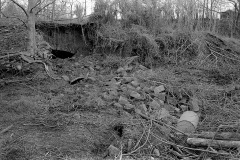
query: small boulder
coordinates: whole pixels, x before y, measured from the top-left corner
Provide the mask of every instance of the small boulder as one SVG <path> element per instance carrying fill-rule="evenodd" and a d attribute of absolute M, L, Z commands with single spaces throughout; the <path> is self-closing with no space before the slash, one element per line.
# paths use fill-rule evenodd
<path fill-rule="evenodd" d="M 119 100 L 118 101 L 119 104 L 124 105 L 129 104 L 130 103 L 126 97 L 120 96 Z"/>
<path fill-rule="evenodd" d="M 131 83 L 134 87 L 138 87 L 140 85 L 138 81 L 136 80 L 132 81 Z"/>
<path fill-rule="evenodd" d="M 131 91 L 130 96 L 134 98 L 139 100 L 142 99 L 141 95 L 135 91 Z"/>
<path fill-rule="evenodd" d="M 153 109 L 159 109 L 161 106 L 157 101 L 153 100 L 154 101 L 150 102 L 149 106 Z"/>
<path fill-rule="evenodd" d="M 114 103 L 114 106 L 120 108 L 124 107 L 119 103 Z"/>
<path fill-rule="evenodd" d="M 62 77 L 65 81 L 69 82 L 70 80 L 70 79 L 67 75 L 63 75 Z"/>
<path fill-rule="evenodd" d="M 156 95 L 164 91 L 165 91 L 165 89 L 163 85 L 161 85 L 159 86 L 154 88 L 154 94 L 156 94 Z"/>

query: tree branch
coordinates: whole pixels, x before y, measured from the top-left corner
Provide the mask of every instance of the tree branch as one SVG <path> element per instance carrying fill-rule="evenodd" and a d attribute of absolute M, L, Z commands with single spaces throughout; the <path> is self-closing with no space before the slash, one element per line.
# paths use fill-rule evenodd
<path fill-rule="evenodd" d="M 28 14 L 25 8 L 14 0 L 9 0 L 12 2 L 22 9 L 28 18 Z"/>
<path fill-rule="evenodd" d="M 41 6 L 41 10 L 40 8 L 36 13 L 36 15 L 44 9 L 55 2 L 57 0 L 53 0 L 53 1 L 49 3 L 42 7 Z"/>
<path fill-rule="evenodd" d="M 27 29 L 27 24 L 23 21 L 25 20 L 20 19 L 22 18 L 16 17 L 11 17 L 6 15 L 2 12 L 1 12 L 4 17 L 9 18 L 15 18 L 22 22 Z"/>
<path fill-rule="evenodd" d="M 41 0 L 38 0 L 34 7 L 33 6 L 30 10 L 31 13 L 35 7 L 36 8 L 39 4 L 40 5 L 41 4 Z"/>

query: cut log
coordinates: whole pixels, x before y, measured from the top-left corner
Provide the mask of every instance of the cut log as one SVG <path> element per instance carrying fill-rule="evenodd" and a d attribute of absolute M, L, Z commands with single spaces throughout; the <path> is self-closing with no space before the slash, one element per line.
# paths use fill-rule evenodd
<path fill-rule="evenodd" d="M 187 142 L 189 145 L 198 146 L 209 146 L 219 148 L 236 148 L 240 147 L 240 141 L 231 141 L 215 140 L 210 139 L 194 138 L 189 138 L 188 137 Z"/>
<path fill-rule="evenodd" d="M 189 138 L 204 138 L 208 139 L 223 140 L 232 140 L 239 141 L 240 139 L 240 135 L 239 133 L 229 132 L 216 133 L 214 132 L 202 132 L 198 134 L 193 134 L 189 135 Z"/>

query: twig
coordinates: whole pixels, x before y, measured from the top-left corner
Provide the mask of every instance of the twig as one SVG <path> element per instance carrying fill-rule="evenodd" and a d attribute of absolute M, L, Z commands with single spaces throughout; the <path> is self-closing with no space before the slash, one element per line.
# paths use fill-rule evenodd
<path fill-rule="evenodd" d="M 81 24 L 81 28 L 83 39 L 86 46 L 87 44 L 84 31 L 83 26 Z"/>
<path fill-rule="evenodd" d="M 21 53 L 12 53 L 14 54 L 10 54 L 3 56 L 1 56 L 0 59 L 7 58 L 14 56 L 21 55 Z"/>
<path fill-rule="evenodd" d="M 211 47 L 208 47 L 212 53 L 215 53 L 221 56 L 229 59 L 235 61 L 240 62 L 240 61 L 239 59 L 238 61 L 239 57 L 235 55 L 230 52 L 226 51 L 226 52 L 230 53 L 231 54 L 237 58 L 238 59 L 234 59 L 225 55 L 218 52 L 214 50 L 211 46 L 212 44 L 210 42 L 206 41 L 210 46 Z M 221 48 L 216 46 L 216 48 L 220 49 L 220 50 L 224 51 L 226 50 L 224 50 Z"/>
<path fill-rule="evenodd" d="M 154 122 L 164 125 L 182 134 L 187 136 L 189 135 L 179 130 L 174 127 L 167 124 L 163 122 L 158 121 L 154 119 L 153 120 Z M 151 120 L 151 118 L 141 113 L 136 113 L 138 114 L 144 118 L 150 120 Z"/>
<path fill-rule="evenodd" d="M 20 18 L 15 16 L 16 17 L 11 17 L 6 15 L 2 12 L 1 12 L 4 17 L 7 18 L 13 18 L 17 19 L 23 23 L 26 28 L 27 28 L 27 26 L 26 22 L 23 22 L 25 21 Z"/>
<path fill-rule="evenodd" d="M 222 48 L 216 46 L 212 46 L 214 45 L 210 42 L 209 43 L 206 39 L 206 42 L 211 46 L 209 47 L 214 47 L 226 52 L 227 52 L 232 55 L 239 59 L 240 57 L 239 56 L 234 54 L 231 52 L 227 51 Z"/>
<path fill-rule="evenodd" d="M 149 134 L 150 135 L 153 122 L 154 121 L 150 120 L 151 123 L 148 131 L 148 134 L 144 143 L 142 143 L 144 144 L 140 146 L 136 149 L 126 154 L 122 154 L 124 155 L 127 156 L 125 155 L 130 155 L 138 150 L 144 146 L 145 146 L 145 145 L 147 142 L 149 138 Z"/>
<path fill-rule="evenodd" d="M 140 138 L 136 144 L 133 148 L 135 150 L 139 144 L 142 138 L 143 138 L 143 134 L 144 135 L 146 130 L 144 130 L 144 131 Z"/>
<path fill-rule="evenodd" d="M 123 147 L 121 143 L 121 149 L 119 155 L 119 160 L 123 160 L 122 159 L 123 154 L 122 153 Z"/>
<path fill-rule="evenodd" d="M 192 150 L 197 151 L 206 152 L 214 154 L 225 155 L 226 156 L 230 156 L 230 154 L 226 153 L 222 153 L 218 152 L 218 153 L 212 151 L 201 149 L 187 147 L 180 145 L 178 145 L 174 143 L 164 140 L 163 140 L 159 137 L 156 135 L 152 133 L 151 133 L 155 138 L 164 143 L 169 145 L 173 145 L 178 147 L 181 148 Z"/>
<path fill-rule="evenodd" d="M 1 131 L 0 130 L 0 135 L 6 132 L 12 128 L 14 126 L 12 125 L 11 125 L 7 127 Z"/>
<path fill-rule="evenodd" d="M 11 0 L 12 2 L 22 9 L 26 16 L 28 17 L 28 14 L 25 8 L 17 2 L 15 0 Z"/>

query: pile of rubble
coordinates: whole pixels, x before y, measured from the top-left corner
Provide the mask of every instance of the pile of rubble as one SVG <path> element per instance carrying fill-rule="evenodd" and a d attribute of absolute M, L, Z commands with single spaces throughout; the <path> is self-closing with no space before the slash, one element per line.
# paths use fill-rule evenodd
<path fill-rule="evenodd" d="M 124 126 L 127 128 L 122 132 L 126 131 L 125 137 L 121 137 L 126 141 L 122 141 L 121 144 L 114 142 L 109 146 L 107 155 L 118 156 L 136 154 L 146 154 L 146 147 L 150 151 L 152 155 L 157 156 L 162 155 L 162 147 L 164 146 L 171 150 L 172 156 L 180 158 L 180 159 L 187 158 L 188 151 L 198 151 L 217 154 L 225 156 L 229 155 L 229 153 L 218 149 L 222 147 L 237 147 L 240 143 L 237 141 L 229 141 L 232 140 L 236 140 L 240 135 L 233 133 L 220 133 L 206 132 L 204 131 L 197 133 L 196 132 L 203 108 L 203 101 L 189 91 L 182 89 L 177 89 L 165 84 L 158 82 L 145 79 L 143 75 L 150 74 L 148 73 L 153 71 L 141 65 L 132 64 L 134 58 L 121 67 L 119 67 L 116 72 L 117 74 L 108 81 L 104 82 L 105 89 L 101 96 L 100 96 L 92 100 L 99 106 L 108 106 L 110 105 L 126 113 L 132 117 L 132 119 L 139 119 L 140 117 L 139 123 L 147 122 L 142 126 L 145 133 L 131 134 L 134 129 L 128 126 Z M 204 150 L 208 146 L 213 147 L 211 150 Z M 90 76 L 89 79 L 96 81 L 96 79 Z"/>

